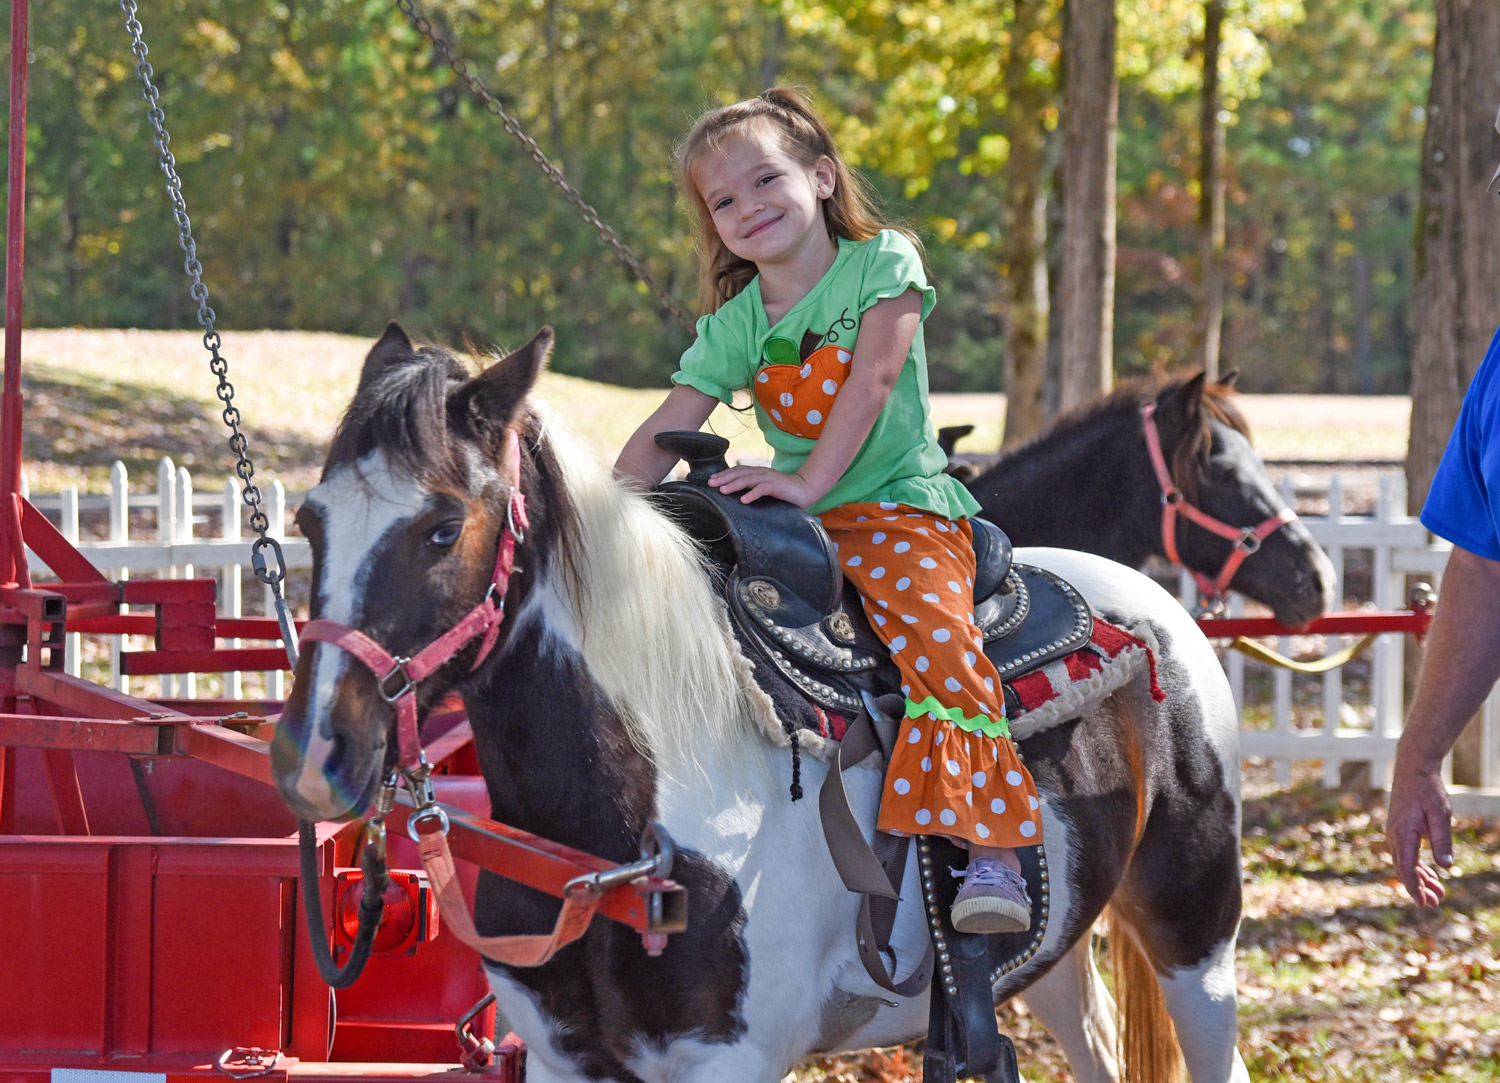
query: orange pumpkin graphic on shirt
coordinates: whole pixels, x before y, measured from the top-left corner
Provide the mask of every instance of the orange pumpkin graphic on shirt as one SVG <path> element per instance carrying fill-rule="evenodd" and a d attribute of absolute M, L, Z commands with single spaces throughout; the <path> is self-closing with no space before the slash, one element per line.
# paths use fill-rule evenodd
<path fill-rule="evenodd" d="M 760 369 L 754 378 L 753 391 L 757 402 L 778 428 L 792 435 L 816 440 L 820 435 L 832 404 L 849 372 L 853 352 L 847 347 L 832 342 L 813 350 L 804 358 L 800 358 L 798 348 L 791 340 L 777 337 L 767 341 L 765 353 L 771 362 Z"/>

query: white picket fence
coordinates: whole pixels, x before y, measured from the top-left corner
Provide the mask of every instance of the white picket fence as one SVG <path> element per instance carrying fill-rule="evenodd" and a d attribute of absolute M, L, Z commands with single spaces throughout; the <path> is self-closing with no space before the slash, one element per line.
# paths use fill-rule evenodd
<path fill-rule="evenodd" d="M 195 492 L 191 472 L 164 458 L 157 466 L 155 493 L 130 493 L 128 469 L 117 460 L 111 467 L 108 494 L 82 494 L 74 487 L 32 498 L 33 504 L 53 517 L 65 537 L 101 572 L 121 580 L 146 571 L 165 578 L 189 578 L 201 573 L 219 579 L 218 612 L 233 617 L 247 616 L 241 583 L 252 542 L 241 534 L 246 511 L 238 479 L 228 478 L 218 493 Z M 311 554 L 305 539 L 285 536 L 287 497 L 279 480 L 262 487 L 262 506 L 270 525 L 268 533 L 279 540 L 288 569 L 311 566 Z M 166 697 L 192 697 L 198 692 L 195 674 L 161 676 L 161 694 Z M 107 539 L 79 541 L 83 513 L 107 513 Z M 111 637 L 109 679 L 117 690 L 130 692 L 131 678 L 121 672 L 119 660 L 123 637 Z M 82 672 L 81 636 L 70 633 L 65 646 L 65 669 L 76 676 Z M 149 538 L 130 537 L 130 515 L 132 511 L 154 513 L 156 527 Z M 284 672 L 264 673 L 266 696 L 284 698 Z M 198 529 L 210 509 L 218 510 L 220 527 L 217 537 L 200 536 Z M 223 696 L 242 696 L 241 675 L 224 674 Z M 263 599 L 257 615 L 274 616 L 270 587 L 262 587 Z M 33 576 L 48 572 L 34 554 L 27 553 Z M 29 488 L 23 475 L 23 493 Z"/>
<path fill-rule="evenodd" d="M 1369 763 L 1373 785 L 1386 789 L 1404 718 L 1407 636 L 1391 633 L 1379 635 L 1370 648 L 1368 691 L 1347 688 L 1348 673 L 1343 667 L 1315 676 L 1269 666 L 1230 649 L 1223 656 L 1242 721 L 1242 755 L 1271 762 L 1279 786 L 1290 784 L 1296 764 L 1320 763 L 1323 784 L 1337 787 L 1344 764 Z M 1405 608 L 1408 575 L 1438 587 L 1452 546 L 1432 536 L 1416 519 L 1407 515 L 1405 481 L 1400 475 L 1380 477 L 1374 516 L 1346 514 L 1344 486 L 1335 474 L 1327 489 L 1329 515 L 1299 517 L 1329 556 L 1337 574 L 1335 596 L 1347 606 L 1394 610 Z M 1483 704 L 1478 787 L 1453 789 L 1455 808 L 1469 815 L 1500 816 L 1500 690 L 1499 686 Z M 1327 655 L 1345 646 L 1345 637 L 1282 637 L 1272 644 L 1280 654 L 1294 656 L 1303 648 Z M 1345 571 L 1352 554 L 1365 549 L 1371 570 L 1369 597 L 1354 599 L 1346 594 Z M 1247 696 L 1247 675 L 1262 686 L 1270 670 L 1270 702 Z M 1181 574 L 1180 593 L 1188 605 L 1197 602 L 1196 589 L 1190 574 Z M 1245 599 L 1231 594 L 1229 615 L 1244 616 Z M 1283 499 L 1296 506 L 1290 477 L 1281 484 Z M 1451 775 L 1451 759 L 1444 769 Z"/>
<path fill-rule="evenodd" d="M 1266 685 L 1266 666 L 1235 651 L 1225 652 L 1225 664 L 1244 725 L 1243 754 L 1272 763 L 1278 784 L 1290 784 L 1296 763 L 1318 762 L 1325 785 L 1337 786 L 1344 763 L 1370 763 L 1374 784 L 1385 787 L 1402 725 L 1406 644 L 1402 635 L 1384 634 L 1371 647 L 1369 689 L 1351 687 L 1343 668 L 1313 677 L 1278 668 L 1271 670 L 1269 700 L 1259 691 Z M 242 616 L 241 577 L 250 548 L 240 529 L 244 507 L 234 478 L 217 493 L 194 493 L 190 473 L 165 459 L 158 468 L 156 493 L 131 495 L 124 465 L 114 464 L 109 494 L 79 496 L 76 489 L 33 498 L 38 507 L 56 517 L 65 536 L 78 540 L 81 511 L 108 512 L 108 538 L 80 543 L 81 553 L 106 573 L 123 577 L 144 571 L 172 577 L 214 573 L 220 580 L 220 613 Z M 1370 599 L 1351 599 L 1386 611 L 1405 605 L 1405 577 L 1412 573 L 1438 586 L 1450 547 L 1430 541 L 1426 529 L 1405 514 L 1404 482 L 1398 477 L 1382 477 L 1374 516 L 1345 514 L 1343 486 L 1335 476 L 1328 492 L 1329 515 L 1301 517 L 1331 559 L 1339 577 L 1335 597 L 1345 598 L 1344 570 L 1354 552 L 1366 549 L 1372 570 Z M 1466 811 L 1500 816 L 1500 696 L 1498 692 L 1484 705 L 1481 790 L 1456 794 L 1456 803 Z M 284 537 L 286 496 L 278 482 L 265 487 L 265 509 L 291 569 L 311 564 L 306 540 Z M 1275 644 L 1283 655 L 1309 649 L 1332 653 L 1343 645 L 1337 636 L 1318 643 L 1288 636 Z M 129 538 L 129 510 L 155 512 L 154 538 Z M 163 678 L 163 695 L 194 695 L 192 675 Z M 200 511 L 217 508 L 221 525 L 217 537 L 199 536 Z M 129 680 L 118 673 L 119 642 L 112 645 L 112 681 L 124 690 Z M 282 673 L 266 674 L 268 696 L 283 696 Z M 1193 581 L 1184 573 L 1180 592 L 1187 605 L 1197 601 Z M 70 636 L 68 666 L 78 672 L 78 636 Z M 240 695 L 239 676 L 226 674 L 224 695 Z M 1243 615 L 1244 599 L 1231 597 L 1231 615 Z M 1290 504 L 1295 495 L 1287 478 L 1282 492 Z M 260 613 L 271 614 L 268 588 Z"/>

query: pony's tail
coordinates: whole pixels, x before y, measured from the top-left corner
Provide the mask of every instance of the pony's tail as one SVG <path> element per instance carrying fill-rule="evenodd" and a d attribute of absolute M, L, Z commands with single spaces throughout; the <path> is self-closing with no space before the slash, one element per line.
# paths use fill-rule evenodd
<path fill-rule="evenodd" d="M 1119 915 L 1112 908 L 1108 911 L 1109 951 L 1118 1017 L 1118 1055 L 1123 1083 L 1183 1083 L 1185 1069 L 1173 1023 L 1167 1011 L 1161 989 L 1150 963 Z"/>

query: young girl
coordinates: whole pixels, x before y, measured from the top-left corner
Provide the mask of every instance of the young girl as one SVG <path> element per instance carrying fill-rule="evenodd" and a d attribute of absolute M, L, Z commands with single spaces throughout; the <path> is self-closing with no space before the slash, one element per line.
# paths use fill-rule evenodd
<path fill-rule="evenodd" d="M 919 252 L 907 234 L 878 225 L 870 198 L 841 158 L 826 125 L 793 90 L 777 88 L 701 116 L 677 152 L 679 183 L 697 212 L 703 255 L 700 284 L 707 309 L 664 402 L 631 437 L 616 463 L 617 474 L 650 488 L 662 480 L 676 459 L 653 444 L 657 431 L 700 428 L 719 401 L 728 403 L 737 389 L 753 391 L 757 422 L 775 453 L 773 468 L 735 466 L 712 476 L 709 484 L 748 503 L 768 495 L 799 505 L 820 518 L 902 676 L 906 715 L 884 783 L 878 828 L 891 833 L 946 835 L 971 852 L 968 871 L 951 913 L 961 932 L 1010 932 L 1029 927 L 1031 907 L 1013 848 L 1041 841 L 1035 786 L 1009 740 L 1002 690 L 973 621 L 972 495 L 948 474 L 930 422 L 922 322 L 935 304 Z"/>

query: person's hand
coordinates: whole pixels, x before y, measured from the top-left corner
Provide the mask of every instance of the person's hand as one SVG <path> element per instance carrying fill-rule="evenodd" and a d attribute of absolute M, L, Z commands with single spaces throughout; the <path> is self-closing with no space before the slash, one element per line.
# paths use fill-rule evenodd
<path fill-rule="evenodd" d="M 741 502 L 748 504 L 764 496 L 772 496 L 804 508 L 820 497 L 799 474 L 788 474 L 768 467 L 736 466 L 712 475 L 708 480 L 711 486 L 726 494 L 742 492 Z"/>
<path fill-rule="evenodd" d="M 1399 764 L 1391 788 L 1386 826 L 1387 844 L 1394 859 L 1397 873 L 1407 892 L 1419 906 L 1435 906 L 1444 898 L 1445 891 L 1437 872 L 1419 860 L 1423 838 L 1428 839 L 1435 863 L 1446 870 L 1453 864 L 1451 828 L 1451 803 L 1436 769 L 1402 768 Z"/>

